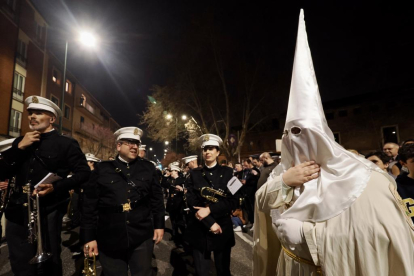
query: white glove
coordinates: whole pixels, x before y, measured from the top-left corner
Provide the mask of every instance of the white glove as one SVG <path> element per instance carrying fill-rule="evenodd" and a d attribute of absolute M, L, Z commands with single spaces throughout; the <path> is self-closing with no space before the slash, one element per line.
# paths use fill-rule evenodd
<path fill-rule="evenodd" d="M 296 245 L 301 244 L 305 242 L 305 238 L 303 232 L 303 222 L 295 219 L 278 219 L 275 223 L 277 228 L 278 236 L 282 241 L 289 245 Z"/>

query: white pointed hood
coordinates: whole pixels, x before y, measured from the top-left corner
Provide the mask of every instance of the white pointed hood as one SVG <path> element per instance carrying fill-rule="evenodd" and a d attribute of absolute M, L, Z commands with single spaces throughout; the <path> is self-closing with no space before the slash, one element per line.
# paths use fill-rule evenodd
<path fill-rule="evenodd" d="M 296 188 L 295 193 L 298 197 L 292 206 L 282 214 L 282 218 L 293 218 L 303 221 L 319 222 L 336 216 L 351 206 L 365 188 L 370 177 L 372 169 L 376 167 L 372 163 L 349 152 L 336 143 L 332 132 L 328 126 L 325 118 L 308 43 L 303 10 L 301 10 L 300 15 L 290 94 L 285 126 L 282 141 L 282 164 L 284 171 L 290 168 L 292 163 L 297 164 L 314 159 L 321 167 L 320 178 L 305 183 L 302 187 Z"/>

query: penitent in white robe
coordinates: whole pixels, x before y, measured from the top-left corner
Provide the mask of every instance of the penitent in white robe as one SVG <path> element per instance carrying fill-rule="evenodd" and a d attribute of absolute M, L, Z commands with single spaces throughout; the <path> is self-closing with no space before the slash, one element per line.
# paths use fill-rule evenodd
<path fill-rule="evenodd" d="M 316 223 L 304 222 L 303 228 L 306 242 L 300 246 L 288 249 L 304 259 L 312 260 L 315 266 L 297 262 L 284 253 L 276 234 L 273 222 L 277 219 L 278 213 L 282 213 L 291 203 L 293 195 L 293 188 L 283 197 L 281 175 L 270 180 L 256 192 L 256 216 L 254 234 L 254 276 L 283 275 L 289 276 L 316 275 L 316 265 L 321 266 L 324 275 L 329 276 L 410 276 L 414 275 L 414 227 L 412 222 L 406 214 L 405 206 L 398 195 L 395 182 L 384 174 L 374 170 L 364 191 L 350 207 L 337 216 L 325 221 Z"/>

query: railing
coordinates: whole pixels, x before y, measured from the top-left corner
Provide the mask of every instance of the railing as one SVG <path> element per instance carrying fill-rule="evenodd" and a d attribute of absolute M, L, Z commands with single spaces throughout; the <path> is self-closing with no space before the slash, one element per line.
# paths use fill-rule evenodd
<path fill-rule="evenodd" d="M 23 102 L 24 94 L 25 93 L 20 90 L 16 88 L 13 88 L 13 98 L 19 101 Z"/>

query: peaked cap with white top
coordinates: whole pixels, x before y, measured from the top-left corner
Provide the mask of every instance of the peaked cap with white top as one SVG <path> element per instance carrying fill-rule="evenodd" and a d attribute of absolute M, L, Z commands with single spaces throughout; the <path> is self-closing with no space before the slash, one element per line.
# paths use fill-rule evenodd
<path fill-rule="evenodd" d="M 184 163 L 185 164 L 186 164 L 194 160 L 197 160 L 197 155 L 190 155 L 192 156 L 188 156 L 183 158 L 182 159 Z"/>
<path fill-rule="evenodd" d="M 310 49 L 308 43 L 303 9 L 300 14 L 289 101 L 282 143 L 282 164 L 284 172 L 290 168 L 292 163 L 297 165 L 306 161 L 314 160 L 321 168 L 319 177 L 306 183 L 302 186 L 296 188 L 295 194 L 299 195 L 293 205 L 282 214 L 282 218 L 293 218 L 303 221 L 317 222 L 326 220 L 338 215 L 351 206 L 354 201 L 359 197 L 365 188 L 373 170 L 382 171 L 371 162 L 357 156 L 337 144 L 325 118 L 314 69 Z"/>
<path fill-rule="evenodd" d="M 140 141 L 143 134 L 143 131 L 140 129 L 136 127 L 125 127 L 117 130 L 114 134 L 114 137 L 115 135 L 117 141 L 123 139 L 130 139 Z"/>
<path fill-rule="evenodd" d="M 60 117 L 62 116 L 62 112 L 61 110 L 56 104 L 49 100 L 45 98 L 38 96 L 30 96 L 25 99 L 25 103 L 27 106 L 27 110 L 40 110 L 47 111 L 53 113 L 56 117 Z"/>

